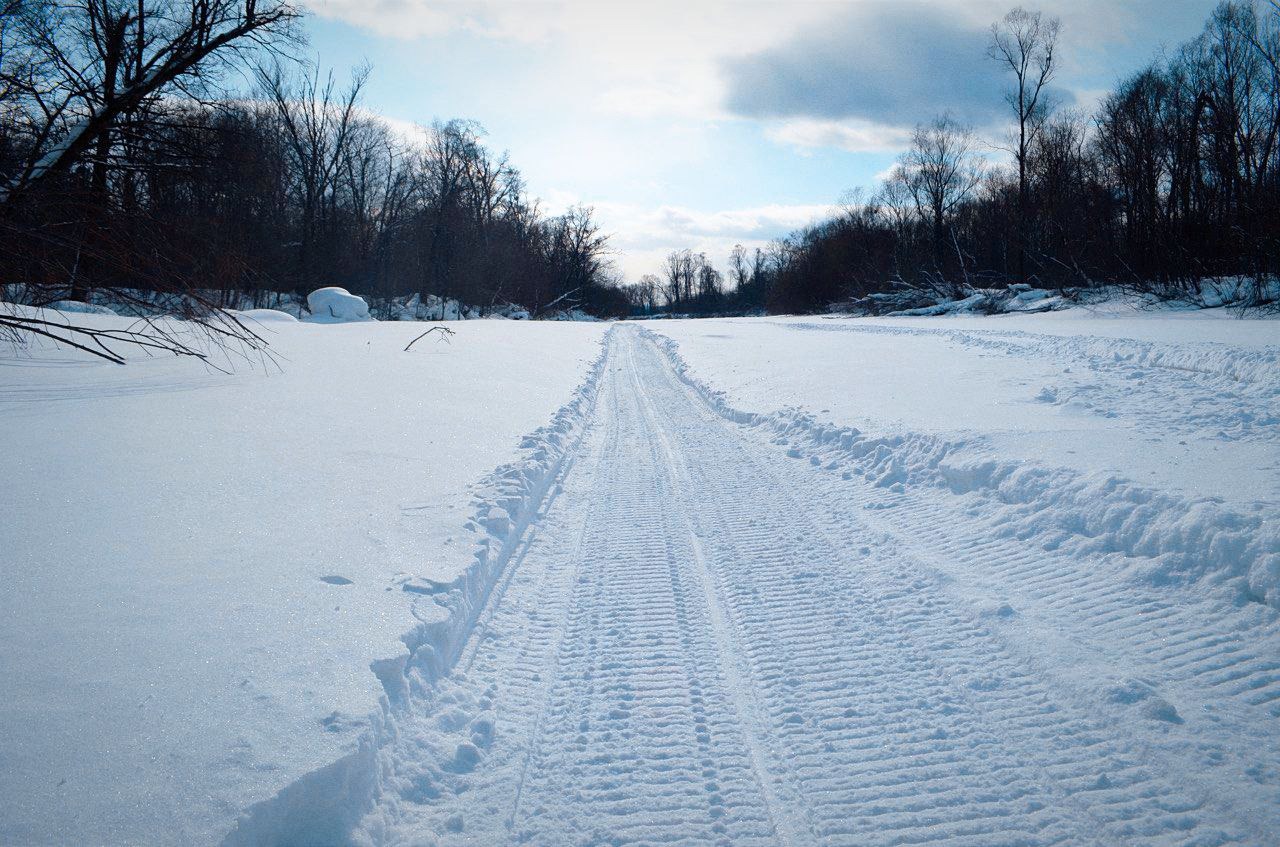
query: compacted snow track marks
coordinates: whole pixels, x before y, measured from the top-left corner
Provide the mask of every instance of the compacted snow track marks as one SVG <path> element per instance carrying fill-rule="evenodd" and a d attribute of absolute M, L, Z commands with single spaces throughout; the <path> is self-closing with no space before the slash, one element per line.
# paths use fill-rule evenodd
<path fill-rule="evenodd" d="M 923 594 L 947 595 L 946 585 L 959 585 L 970 598 L 987 598 L 971 610 L 997 627 L 1010 627 L 1013 633 L 1001 638 L 1034 676 L 1055 681 L 1057 689 L 1077 700 L 1099 700 L 1109 718 L 1126 720 L 1137 737 L 1155 738 L 1163 749 L 1135 744 L 1134 749 L 1153 768 L 1175 774 L 1188 770 L 1239 776 L 1205 780 L 1197 788 L 1205 814 L 1214 813 L 1245 843 L 1275 843 L 1280 836 L 1275 799 L 1280 783 L 1280 744 L 1273 719 L 1280 716 L 1280 638 L 1273 611 L 1261 603 L 1242 602 L 1229 591 L 1152 585 L 1144 580 L 1123 578 L 1126 559 L 1118 554 L 1091 556 L 1084 560 L 1000 536 L 997 528 L 962 519 L 953 495 L 928 487 L 899 494 L 829 478 L 822 493 L 823 521 L 831 529 L 864 520 L 885 534 L 877 553 L 911 565 Z M 796 485 L 814 486 L 813 471 L 798 462 L 789 475 Z M 1197 736 L 1184 731 L 1187 719 L 1202 726 L 1206 717 L 1218 728 Z M 1036 635 L 1017 628 L 1020 619 L 1031 619 Z M 921 531 L 921 527 L 945 527 L 945 532 Z"/>
<path fill-rule="evenodd" d="M 935 562 L 904 540 L 906 530 L 863 504 L 894 496 L 797 461 L 756 433 L 726 421 L 677 376 L 667 355 L 624 326 L 612 334 L 605 374 L 580 457 L 488 614 L 463 654 L 469 657 L 435 697 L 492 710 L 495 736 L 477 757 L 425 767 L 407 732 L 393 755 L 411 789 L 383 799 L 361 834 L 373 843 L 409 843 L 428 835 L 441 845 L 806 844 L 1181 844 L 1264 843 L 1270 822 L 1234 818 L 1195 784 L 1174 785 L 1147 749 L 1102 712 L 1071 696 L 1029 656 L 1010 647 L 972 605 L 949 596 Z M 1016 573 L 1038 572 L 1035 558 L 975 542 L 943 551 L 978 572 L 988 558 Z M 1105 596 L 1105 585 L 1068 572 L 1042 574 L 1047 600 Z M 1090 606 L 1096 620 L 1134 634 L 1140 629 L 1116 607 L 1112 614 Z M 1150 601 L 1132 606 L 1134 617 L 1160 619 L 1178 612 Z M 956 521 L 957 515 L 924 511 L 918 519 Z M 1233 645 L 1194 643 L 1213 657 Z M 1252 679 L 1275 673 L 1254 661 Z"/>
<path fill-rule="evenodd" d="M 681 843 L 700 844 L 774 843 L 764 801 L 708 629 L 707 611 L 695 587 L 689 537 L 671 508 L 672 484 L 643 415 L 634 405 L 643 400 L 619 369 L 601 398 L 607 412 L 599 423 L 619 448 L 593 497 L 601 501 L 579 571 L 579 586 L 537 756 L 523 790 L 513 828 L 516 841 L 535 844 Z"/>
<path fill-rule="evenodd" d="M 1182 813 L 1196 804 L 1176 797 L 1137 762 L 1142 757 L 1121 743 L 1103 743 L 1101 727 L 1059 704 L 971 618 L 941 602 L 933 586 L 908 563 L 894 562 L 892 548 L 854 517 L 830 528 L 817 518 L 826 508 L 813 490 L 792 486 L 789 470 L 800 465 L 775 448 L 755 449 L 676 380 L 669 367 L 650 351 L 641 360 L 646 390 L 655 405 L 683 413 L 667 422 L 696 473 L 685 490 L 698 492 L 692 520 L 702 523 L 747 642 L 757 659 L 757 682 L 773 706 L 776 731 L 826 843 L 1028 843 L 1177 841 L 1193 820 Z"/>

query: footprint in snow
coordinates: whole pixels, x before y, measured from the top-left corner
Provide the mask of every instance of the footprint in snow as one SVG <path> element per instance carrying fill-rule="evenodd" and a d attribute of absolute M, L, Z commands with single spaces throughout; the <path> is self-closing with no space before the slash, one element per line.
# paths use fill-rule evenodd
<path fill-rule="evenodd" d="M 331 585 L 352 585 L 354 581 L 339 575 L 326 575 L 319 577 L 321 581 Z"/>

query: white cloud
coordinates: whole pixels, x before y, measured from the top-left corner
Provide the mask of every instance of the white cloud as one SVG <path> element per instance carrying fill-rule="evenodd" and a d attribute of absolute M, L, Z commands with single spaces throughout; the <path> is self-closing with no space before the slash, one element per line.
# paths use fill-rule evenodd
<path fill-rule="evenodd" d="M 428 129 L 420 123 L 389 117 L 362 107 L 360 111 L 363 115 L 376 117 L 386 125 L 394 137 L 403 143 L 411 145 L 419 145 L 428 139 Z"/>
<path fill-rule="evenodd" d="M 766 126 L 766 136 L 777 143 L 788 145 L 802 150 L 816 148 L 834 148 L 856 153 L 869 152 L 896 152 L 909 144 L 910 132 L 907 128 L 888 126 L 860 120 L 831 120 L 803 118 L 778 122 Z"/>
<path fill-rule="evenodd" d="M 427 0 L 305 0 L 306 4 L 321 17 L 339 20 L 366 28 L 386 37 L 406 39 L 438 36 L 461 30 L 496 38 L 531 41 L 547 37 L 553 30 L 557 18 L 532 13 L 542 4 L 485 0 L 471 0 L 467 2 L 431 2 Z"/>
<path fill-rule="evenodd" d="M 596 215 L 604 230 L 612 234 L 610 245 L 616 252 L 617 264 L 628 280 L 633 281 L 645 273 L 658 272 L 670 251 L 686 249 L 705 253 L 713 263 L 723 268 L 729 253 L 736 244 L 741 244 L 749 250 L 766 247 L 771 242 L 834 213 L 833 206 L 810 204 L 776 204 L 734 209 L 706 211 L 668 205 L 655 208 L 607 202 L 594 204 Z M 561 196 L 559 209 L 573 204 L 573 199 Z"/>
<path fill-rule="evenodd" d="M 341 21 L 396 39 L 440 38 L 461 32 L 499 41 L 538 46 L 541 51 L 526 88 L 547 109 L 579 111 L 602 120 L 719 120 L 732 116 L 727 108 L 735 76 L 726 71 L 791 44 L 800 34 L 821 33 L 845 20 L 864 22 L 838 41 L 841 55 L 867 55 L 872 67 L 883 67 L 891 80 L 893 64 L 908 69 L 921 58 L 906 51 L 879 55 L 890 39 L 877 37 L 870 44 L 858 41 L 862 30 L 872 37 L 877 20 L 892 30 L 927 32 L 943 19 L 973 35 L 962 56 L 968 70 L 991 67 L 982 50 L 986 27 L 1007 12 L 1012 0 L 914 0 L 911 6 L 885 0 L 796 0 L 787 3 L 732 0 L 652 0 L 641 4 L 610 0 L 302 0 L 320 16 Z M 858 152 L 900 149 L 906 137 L 886 124 L 908 125 L 931 116 L 932 107 L 924 104 L 920 115 L 891 96 L 880 114 L 860 115 L 864 123 L 832 120 L 848 116 L 810 111 L 792 116 L 807 118 L 777 123 L 778 116 L 755 115 L 772 138 L 793 149 L 830 148 Z M 1070 63 L 1110 45 L 1125 45 L 1137 32 L 1151 30 L 1152 15 L 1166 0 L 1043 0 L 1035 6 L 1065 19 L 1063 61 Z M 838 99 L 844 89 L 836 86 L 829 96 Z M 898 107 L 911 118 L 889 114 Z M 821 79 L 804 89 L 821 89 Z M 829 98 L 818 91 L 819 103 Z"/>
<path fill-rule="evenodd" d="M 873 23 L 900 6 L 883 0 L 797 0 L 785 3 L 732 0 L 653 0 L 641 4 L 608 0 L 302 0 L 318 14 L 398 39 L 431 38 L 463 31 L 495 40 L 554 45 L 574 88 L 610 114 L 654 115 L 668 107 L 681 114 L 721 115 L 725 91 L 721 70 L 725 61 L 750 56 L 784 44 L 799 32 L 817 32 L 841 20 L 870 16 Z M 1069 63 L 1104 45 L 1125 45 L 1158 29 L 1167 0 L 1043 0 L 1034 6 L 1065 21 L 1063 61 Z M 911 15 L 922 31 L 944 17 L 980 35 L 1009 9 L 1012 0 L 914 0 L 922 11 Z M 849 43 L 851 52 L 874 51 L 878 45 Z M 917 56 L 885 56 L 885 61 L 913 62 Z M 1197 15 L 1206 16 L 1212 4 L 1207 0 Z M 981 65 L 986 58 L 975 54 L 972 62 Z"/>
<path fill-rule="evenodd" d="M 322 17 L 360 27 L 390 39 L 422 41 L 403 53 L 421 53 L 439 91 L 455 95 L 443 105 L 407 97 L 379 104 L 383 110 L 428 120 L 431 109 L 449 110 L 491 124 L 497 149 L 508 148 L 551 214 L 583 199 L 594 203 L 629 279 L 657 269 L 670 249 L 702 250 L 720 264 L 735 243 L 758 247 L 827 214 L 827 206 L 806 205 L 751 205 L 752 168 L 786 176 L 792 197 L 825 197 L 847 175 L 815 176 L 813 168 L 797 167 L 797 157 L 821 150 L 884 154 L 905 148 L 910 125 L 954 104 L 926 78 L 921 109 L 893 111 L 901 97 L 854 112 L 818 108 L 848 92 L 828 75 L 800 81 L 799 90 L 817 94 L 818 104 L 806 112 L 763 112 L 750 119 L 730 111 L 731 68 L 845 20 L 900 6 L 885 0 L 650 0 L 644 3 L 592 0 L 301 0 Z M 1107 85 L 1099 59 L 1133 58 L 1131 68 L 1148 59 L 1163 31 L 1172 42 L 1189 36 L 1187 20 L 1204 19 L 1214 0 L 1042 0 L 1032 5 L 1065 20 L 1062 85 L 1084 89 Z M 913 14 L 871 16 L 912 31 L 928 31 L 931 19 L 944 18 L 973 36 L 951 65 L 984 66 L 985 27 L 1003 15 L 1016 0 L 912 0 Z M 922 62 L 912 50 L 890 50 L 888 38 L 859 46 L 870 31 L 853 28 L 848 39 L 833 38 L 832 56 L 862 50 L 875 67 Z M 743 207 L 709 211 L 659 203 L 672 195 L 708 208 L 743 203 Z M 1000 122 L 979 129 L 995 142 L 1003 130 Z M 703 186 L 704 197 L 687 200 L 690 185 Z M 1097 90 L 1077 94 L 1081 103 L 1096 101 Z M 406 138 L 417 133 L 409 124 L 394 127 Z M 994 81 L 983 88 L 999 102 Z"/>
<path fill-rule="evenodd" d="M 600 2 L 589 0 L 303 0 L 318 15 L 368 29 L 380 35 L 400 39 L 432 38 L 462 31 L 497 40 L 554 46 L 555 68 L 541 68 L 543 90 L 554 98 L 557 92 L 569 92 L 574 99 L 594 105 L 602 114 L 643 118 L 672 115 L 714 117 L 722 114 L 723 87 L 718 66 L 723 58 L 761 50 L 781 35 L 820 18 L 832 4 L 825 1 L 793 4 L 736 2 L 729 0 L 655 0 L 645 3 Z"/>
<path fill-rule="evenodd" d="M 307 0 L 305 6 L 321 18 L 341 21 L 368 29 L 380 35 L 391 37 L 413 38 L 443 34 L 454 27 L 455 21 L 446 13 L 423 8 L 412 15 L 407 3 L 382 0 L 372 0 L 362 3 L 357 0 Z"/>

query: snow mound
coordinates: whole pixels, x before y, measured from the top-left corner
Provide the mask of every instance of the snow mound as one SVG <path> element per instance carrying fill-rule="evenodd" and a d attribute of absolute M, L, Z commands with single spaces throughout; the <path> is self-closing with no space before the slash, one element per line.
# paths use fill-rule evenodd
<path fill-rule="evenodd" d="M 545 316 L 545 320 L 558 321 L 569 321 L 596 322 L 601 320 L 600 318 L 590 315 L 578 308 L 556 311 Z"/>
<path fill-rule="evenodd" d="M 372 319 L 370 315 L 368 305 L 364 299 L 351 293 L 341 287 L 325 287 L 312 292 L 307 296 L 307 303 L 312 315 L 305 320 L 317 323 L 338 323 L 368 321 Z"/>
<path fill-rule="evenodd" d="M 530 320 L 531 316 L 528 310 L 515 304 L 508 304 L 496 309 L 488 315 L 489 318 L 498 319 L 521 320 Z"/>
<path fill-rule="evenodd" d="M 1026 283 L 1015 283 L 1002 288 L 965 288 L 964 293 L 953 296 L 918 288 L 904 288 L 831 304 L 831 312 L 843 314 L 906 317 L 964 316 L 1031 313 L 1063 310 L 1080 306 L 1126 307 L 1130 309 L 1177 311 L 1231 307 L 1265 307 L 1280 300 L 1280 279 L 1257 280 L 1245 277 L 1205 278 L 1183 286 L 1153 286 L 1151 291 L 1135 292 L 1123 286 L 1107 285 L 1094 288 L 1055 290 L 1038 288 Z"/>
<path fill-rule="evenodd" d="M 1061 295 L 1025 284 L 1012 284 L 1005 290 L 978 290 L 966 297 L 958 299 L 944 299 L 932 305 L 888 311 L 887 315 L 897 317 L 921 316 L 965 315 L 1028 313 L 1059 310 L 1071 305 Z"/>
<path fill-rule="evenodd" d="M 246 319 L 261 323 L 271 323 L 275 322 L 286 323 L 297 323 L 297 318 L 286 312 L 277 309 L 261 308 L 238 311 L 231 310 L 232 315 L 237 318 Z"/>

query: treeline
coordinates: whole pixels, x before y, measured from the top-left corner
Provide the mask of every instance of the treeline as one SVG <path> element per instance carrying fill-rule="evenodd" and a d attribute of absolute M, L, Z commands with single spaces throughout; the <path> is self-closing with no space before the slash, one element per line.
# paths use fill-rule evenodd
<path fill-rule="evenodd" d="M 1013 164 L 995 168 L 972 130 L 947 114 L 916 127 L 910 147 L 875 193 L 848 201 L 840 214 L 747 257 L 739 249 L 730 259 L 729 284 L 717 290 L 702 270 L 693 276 L 709 284 L 689 286 L 683 258 L 675 254 L 661 275 L 645 280 L 631 292 L 635 311 L 721 312 L 742 311 L 810 312 L 879 292 L 913 289 L 944 297 L 1019 282 L 1060 289 L 1119 283 L 1166 296 L 1193 296 L 1203 278 L 1245 275 L 1253 281 L 1258 298 L 1275 295 L 1268 283 L 1280 270 L 1280 2 L 1262 6 L 1231 0 L 1216 7 L 1200 36 L 1121 82 L 1092 114 L 1054 106 L 1052 85 L 1058 65 L 1058 22 L 1017 8 L 992 28 L 990 58 L 1008 71 L 1011 134 L 1003 148 Z"/>
<path fill-rule="evenodd" d="M 627 288 L 633 314 L 650 315 L 662 312 L 704 315 L 749 313 L 763 310 L 779 269 L 785 244 L 776 244 L 768 251 L 757 249 L 751 254 L 739 244 L 729 254 L 727 275 L 719 271 L 705 253 L 695 253 L 688 249 L 671 252 L 660 274 L 646 274 L 636 283 Z"/>
<path fill-rule="evenodd" d="M 288 57 L 299 48 L 296 8 L 274 0 L 151 0 L 139 4 L 104 0 L 0 0 L 4 4 L 0 45 L 0 222 L 5 248 L 0 251 L 0 282 L 28 285 L 37 300 L 85 299 L 93 289 L 214 291 L 228 303 L 332 285 L 375 296 L 436 295 L 484 308 L 518 304 L 535 313 L 576 306 L 602 315 L 623 313 L 627 306 L 607 259 L 607 240 L 585 207 L 552 217 L 541 213 L 512 163 L 486 148 L 481 127 L 468 121 L 438 122 L 418 132 L 401 132 L 359 105 L 369 69 L 356 69 L 348 85 Z M 233 96 L 225 79 L 247 80 L 250 93 Z"/>

